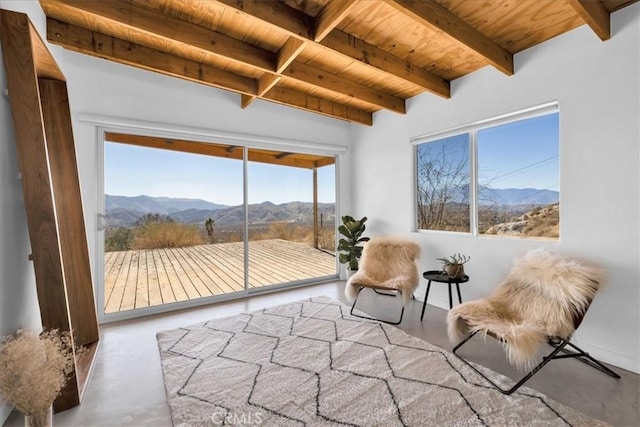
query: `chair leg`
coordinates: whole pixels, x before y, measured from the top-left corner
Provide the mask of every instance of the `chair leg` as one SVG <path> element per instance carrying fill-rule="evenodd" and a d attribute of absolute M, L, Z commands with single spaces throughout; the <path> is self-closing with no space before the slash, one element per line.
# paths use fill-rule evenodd
<path fill-rule="evenodd" d="M 620 376 L 593 358 L 565 339 L 557 338 L 553 341 L 549 340 L 549 344 L 554 348 L 550 354 L 544 357 L 542 361 L 510 388 L 502 388 L 490 379 L 484 374 L 461 356 L 457 354 L 457 350 L 470 340 L 478 332 L 475 332 L 455 346 L 452 352 L 463 362 L 488 382 L 495 388 L 503 394 L 510 395 L 519 388 L 551 360 L 565 358 L 577 358 L 583 362 L 615 378 L 620 378 Z M 564 348 L 568 345 L 575 348 L 579 351 L 577 353 Z M 562 352 L 564 354 L 557 355 Z"/>
<path fill-rule="evenodd" d="M 567 346 L 572 347 L 576 351 L 565 348 L 561 350 L 563 354 L 555 357 L 556 359 L 569 358 L 575 358 L 588 365 L 610 376 L 618 379 L 621 378 L 620 375 L 613 371 L 609 368 L 594 358 L 588 353 L 584 351 L 574 344 L 568 341 Z M 548 340 L 549 345 L 556 347 L 556 342 L 552 340 Z"/>
<path fill-rule="evenodd" d="M 354 314 L 354 310 L 359 296 L 364 287 L 359 287 L 356 297 L 353 303 L 350 311 L 350 315 L 356 317 L 365 319 L 378 321 L 392 325 L 396 325 L 400 324 L 403 318 L 405 308 L 403 304 L 399 319 L 397 322 L 389 321 L 372 317 L 359 315 L 358 314 Z M 394 295 L 378 292 L 374 288 L 373 290 L 378 294 L 388 296 L 394 296 Z M 398 293 L 401 294 L 401 292 Z"/>
<path fill-rule="evenodd" d="M 379 295 L 392 296 L 392 297 L 397 296 L 395 295 L 397 294 L 393 293 L 382 292 L 374 288 L 372 288 L 375 293 Z"/>

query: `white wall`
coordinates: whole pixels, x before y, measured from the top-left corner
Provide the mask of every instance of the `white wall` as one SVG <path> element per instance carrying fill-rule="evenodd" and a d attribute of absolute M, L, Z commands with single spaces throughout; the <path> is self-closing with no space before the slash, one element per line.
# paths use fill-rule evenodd
<path fill-rule="evenodd" d="M 406 117 L 386 112 L 376 113 L 373 128 L 352 126 L 354 215 L 370 217 L 370 235 L 391 233 L 405 235 L 420 242 L 423 250 L 419 269 L 426 270 L 440 267 L 435 257 L 461 252 L 471 255 L 472 261 L 465 267 L 472 279 L 462 290 L 464 301 L 488 294 L 509 269 L 512 258 L 534 247 L 545 246 L 555 251 L 593 260 L 608 269 L 610 283 L 597 296 L 574 340 L 606 362 L 640 373 L 639 351 L 640 255 L 639 200 L 640 84 L 640 3 L 612 14 L 612 38 L 604 43 L 586 26 L 515 55 L 515 76 L 508 77 L 489 67 L 452 82 L 452 98 L 447 101 L 425 93 L 410 100 Z M 560 111 L 561 236 L 560 242 L 544 243 L 539 241 L 487 238 L 440 232 L 411 232 L 414 226 L 413 151 L 408 139 L 544 103 L 558 99 Z M 429 303 L 445 308 L 449 307 L 445 287 L 436 285 L 432 286 Z M 425 283 L 417 291 L 423 298 Z"/>

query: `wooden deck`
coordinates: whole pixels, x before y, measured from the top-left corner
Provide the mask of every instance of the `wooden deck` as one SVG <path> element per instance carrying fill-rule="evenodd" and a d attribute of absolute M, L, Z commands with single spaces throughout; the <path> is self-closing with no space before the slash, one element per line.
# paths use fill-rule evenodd
<path fill-rule="evenodd" d="M 201 245 L 189 247 L 123 251 L 105 253 L 105 313 L 110 313 L 240 291 L 244 290 L 244 246 L 242 242 L 232 243 Z M 335 257 L 306 244 L 281 240 L 249 241 L 249 287 L 256 287 L 289 282 L 336 274 Z"/>

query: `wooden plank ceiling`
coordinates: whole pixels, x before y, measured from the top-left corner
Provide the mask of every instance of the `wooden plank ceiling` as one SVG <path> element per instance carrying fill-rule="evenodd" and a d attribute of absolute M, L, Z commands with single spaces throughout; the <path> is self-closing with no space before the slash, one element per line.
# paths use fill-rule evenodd
<path fill-rule="evenodd" d="M 47 40 L 71 50 L 239 93 L 241 108 L 247 108 L 258 98 L 353 122 L 372 125 L 374 112 L 384 109 L 400 114 L 406 113 L 406 100 L 423 92 L 446 98 L 450 97 L 450 81 L 488 65 L 494 67 L 507 78 L 514 73 L 513 54 L 585 24 L 603 41 L 610 37 L 610 13 L 638 0 L 264 0 L 39 0 L 47 16 Z"/>

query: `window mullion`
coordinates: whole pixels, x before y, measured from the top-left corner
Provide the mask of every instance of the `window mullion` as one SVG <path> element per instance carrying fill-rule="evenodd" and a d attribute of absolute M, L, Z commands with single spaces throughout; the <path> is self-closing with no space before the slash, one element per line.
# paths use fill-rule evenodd
<path fill-rule="evenodd" d="M 477 201 L 478 189 L 478 174 L 477 151 L 477 130 L 469 131 L 470 156 L 470 184 L 469 193 L 470 215 L 470 232 L 474 235 L 478 235 L 478 205 Z"/>
<path fill-rule="evenodd" d="M 248 291 L 249 287 L 249 223 L 248 200 L 248 148 L 245 144 L 243 147 L 243 196 L 244 218 L 244 267 L 244 283 L 245 291 Z"/>

